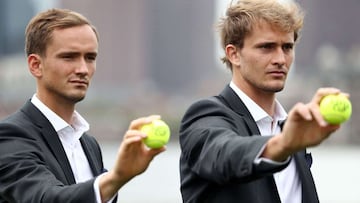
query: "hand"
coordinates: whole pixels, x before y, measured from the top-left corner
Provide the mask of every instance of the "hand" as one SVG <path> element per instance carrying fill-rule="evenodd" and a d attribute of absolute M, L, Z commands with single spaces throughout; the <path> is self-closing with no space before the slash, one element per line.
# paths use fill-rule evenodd
<path fill-rule="evenodd" d="M 129 128 L 125 134 L 122 142 L 119 149 L 115 165 L 114 170 L 117 176 L 126 177 L 129 179 L 144 172 L 154 157 L 161 152 L 165 151 L 165 147 L 158 149 L 150 149 L 143 144 L 142 140 L 147 136 L 139 130 L 142 125 L 153 122 L 152 121 L 161 118 L 157 115 L 151 115 L 153 116 L 143 117 L 135 120 L 131 122 Z"/>
<path fill-rule="evenodd" d="M 319 106 L 321 99 L 325 96 L 329 94 L 343 94 L 348 96 L 348 94 L 340 92 L 340 90 L 333 88 L 320 88 L 313 97 L 309 103 L 305 104 L 299 103 L 294 106 L 290 111 L 282 132 L 284 147 L 293 152 L 298 151 L 307 147 L 315 146 L 319 144 L 329 137 L 330 134 L 339 129 L 340 125 L 331 125 L 326 122 L 320 112 Z"/>
<path fill-rule="evenodd" d="M 145 146 L 142 140 L 147 136 L 139 130 L 142 125 L 149 123 L 156 119 L 160 119 L 160 116 L 156 115 L 152 115 L 147 117 L 143 117 L 132 121 L 127 131 L 124 136 L 122 143 L 120 145 L 117 155 L 115 164 L 113 169 L 103 175 L 100 180 L 99 184 L 101 197 L 102 201 L 107 201 L 116 194 L 117 191 L 130 180 L 134 177 L 144 172 L 147 168 L 154 157 L 165 150 L 165 147 L 157 149 L 151 149 Z"/>
<path fill-rule="evenodd" d="M 301 103 L 296 104 L 290 111 L 281 133 L 268 140 L 265 150 L 263 152 L 262 156 L 276 161 L 284 161 L 288 157 L 297 152 L 306 148 L 318 145 L 330 136 L 330 134 L 340 128 L 340 125 L 331 125 L 326 122 L 320 112 L 319 105 L 322 98 L 329 94 L 343 94 L 348 97 L 349 95 L 335 88 L 320 88 L 309 103 L 305 104 Z"/>

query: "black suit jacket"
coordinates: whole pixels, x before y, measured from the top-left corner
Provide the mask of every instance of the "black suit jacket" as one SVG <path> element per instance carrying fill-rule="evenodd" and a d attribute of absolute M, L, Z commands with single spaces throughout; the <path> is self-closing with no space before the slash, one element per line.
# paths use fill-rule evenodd
<path fill-rule="evenodd" d="M 187 111 L 182 120 L 180 130 L 180 143 L 181 149 L 180 166 L 181 190 L 183 202 L 188 203 L 230 203 L 234 202 L 259 203 L 281 203 L 273 177 L 273 173 L 280 171 L 288 165 L 274 166 L 266 163 L 254 164 L 254 160 L 270 136 L 261 136 L 258 128 L 250 113 L 244 104 L 232 89 L 228 85 L 218 96 L 196 102 Z M 293 155 L 302 185 L 302 198 L 304 203 L 314 203 L 319 202 L 314 182 L 310 170 L 309 155 L 303 151 Z"/>
<path fill-rule="evenodd" d="M 93 187 L 94 179 L 79 184 L 75 184 L 75 179 L 68 160 L 57 133 L 44 115 L 29 101 L 21 109 L 12 115 L 5 119 L 0 124 L 0 202 L 23 202 L 28 203 L 32 202 L 36 203 L 43 202 L 48 203 L 81 202 L 88 203 L 95 202 L 95 195 Z M 104 170 L 100 148 L 96 140 L 85 133 L 80 140 L 92 170 L 94 176 L 101 174 Z"/>

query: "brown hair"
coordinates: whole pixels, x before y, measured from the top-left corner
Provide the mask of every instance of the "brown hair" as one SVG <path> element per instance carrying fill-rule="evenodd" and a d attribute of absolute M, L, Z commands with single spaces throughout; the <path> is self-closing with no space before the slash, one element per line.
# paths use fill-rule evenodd
<path fill-rule="evenodd" d="M 294 1 L 264 0 L 240 0 L 235 3 L 231 3 L 227 10 L 225 17 L 221 18 L 218 27 L 220 34 L 221 43 L 223 50 L 228 44 L 232 44 L 239 48 L 243 47 L 245 37 L 249 35 L 252 31 L 254 26 L 262 20 L 279 29 L 285 32 L 294 32 L 294 38 L 295 42 L 299 38 L 299 33 L 303 25 L 303 21 L 304 17 L 302 9 Z M 232 70 L 232 63 L 224 56 L 221 60 Z"/>
<path fill-rule="evenodd" d="M 32 18 L 26 28 L 25 35 L 25 52 L 27 56 L 33 53 L 43 56 L 45 55 L 47 46 L 51 40 L 53 31 L 57 29 L 63 29 L 76 26 L 87 25 L 91 26 L 98 39 L 98 33 L 96 29 L 90 22 L 87 18 L 80 14 L 76 12 L 70 10 L 64 9 L 50 9 L 38 14 Z"/>

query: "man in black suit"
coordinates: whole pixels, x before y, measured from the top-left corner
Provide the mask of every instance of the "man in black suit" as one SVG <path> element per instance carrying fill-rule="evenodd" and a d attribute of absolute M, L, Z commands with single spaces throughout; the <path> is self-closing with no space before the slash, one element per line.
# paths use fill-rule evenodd
<path fill-rule="evenodd" d="M 276 99 L 276 93 L 284 88 L 286 78 L 294 57 L 294 46 L 303 23 L 303 16 L 300 8 L 292 1 L 264 0 L 241 0 L 232 4 L 227 10 L 226 16 L 220 21 L 219 27 L 222 45 L 225 52 L 223 60 L 232 72 L 232 80 L 219 95 L 198 101 L 190 106 L 183 118 L 180 129 L 180 141 L 181 149 L 180 166 L 181 188 L 182 198 L 185 203 L 230 203 L 234 202 L 257 203 L 314 203 L 319 201 L 311 173 L 310 168 L 312 160 L 311 155 L 306 153 L 306 148 L 319 144 L 341 126 L 327 124 L 319 112 L 319 104 L 322 97 L 329 94 L 346 94 L 335 88 L 320 88 L 308 104 L 298 103 L 287 114 L 281 105 Z"/>
<path fill-rule="evenodd" d="M 158 149 L 149 149 L 144 146 L 142 139 L 147 136 L 139 131 L 141 125 L 148 123 L 155 119 L 160 119 L 158 115 L 143 117 L 132 121 L 119 148 L 114 167 L 108 171 L 104 169 L 100 147 L 95 139 L 86 133 L 89 129 L 89 125 L 85 120 L 75 109 L 75 105 L 84 98 L 95 70 L 98 51 L 98 34 L 94 26 L 81 14 L 66 9 L 51 9 L 35 16 L 29 23 L 26 29 L 26 51 L 29 70 L 36 80 L 37 88 L 36 92 L 31 99 L 18 111 L 0 122 L 0 202 L 32 202 L 36 203 L 43 202 L 47 203 L 82 202 L 87 203 L 116 201 L 116 195 L 119 189 L 135 176 L 144 172 L 153 158 L 158 154 L 164 151 L 165 147 Z"/>

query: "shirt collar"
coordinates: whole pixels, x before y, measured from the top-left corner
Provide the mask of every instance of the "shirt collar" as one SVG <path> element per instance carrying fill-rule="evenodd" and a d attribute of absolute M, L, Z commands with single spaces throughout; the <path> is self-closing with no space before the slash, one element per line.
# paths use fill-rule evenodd
<path fill-rule="evenodd" d="M 36 94 L 34 94 L 31 99 L 31 101 L 44 115 L 49 121 L 54 128 L 56 132 L 58 132 L 63 129 L 68 127 L 72 127 L 76 131 L 80 131 L 85 132 L 89 130 L 89 125 L 87 121 L 76 111 L 75 110 L 72 116 L 72 123 L 70 124 L 63 120 L 63 119 L 50 109 L 41 101 L 37 98 Z"/>
<path fill-rule="evenodd" d="M 231 87 L 243 102 L 256 122 L 257 122 L 265 118 L 269 117 L 271 118 L 264 110 L 249 97 L 241 90 L 235 85 L 233 81 L 231 81 L 229 86 Z M 279 100 L 275 99 L 275 108 L 274 119 L 281 121 L 283 121 L 287 118 L 287 114 L 283 107 L 282 106 L 278 101 Z"/>

